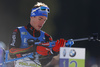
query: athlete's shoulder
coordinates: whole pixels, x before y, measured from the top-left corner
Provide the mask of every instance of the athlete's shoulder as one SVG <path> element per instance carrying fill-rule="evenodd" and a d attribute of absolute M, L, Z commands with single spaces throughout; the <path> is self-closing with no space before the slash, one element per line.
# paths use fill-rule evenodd
<path fill-rule="evenodd" d="M 51 35 L 47 33 L 42 30 L 41 29 L 42 33 L 43 31 L 46 39 L 46 41 L 53 41 L 53 39 Z"/>
<path fill-rule="evenodd" d="M 19 29 L 24 26 L 18 26 L 20 27 L 16 27 L 13 31 L 13 34 L 15 34 L 19 33 Z"/>
<path fill-rule="evenodd" d="M 13 34 L 15 34 L 19 32 L 18 28 L 16 28 L 13 30 Z"/>
<path fill-rule="evenodd" d="M 45 33 L 46 36 L 50 37 L 52 36 L 47 33 Z"/>
<path fill-rule="evenodd" d="M 48 36 L 49 38 L 50 35 L 42 30 L 39 30 L 45 34 L 45 36 Z"/>

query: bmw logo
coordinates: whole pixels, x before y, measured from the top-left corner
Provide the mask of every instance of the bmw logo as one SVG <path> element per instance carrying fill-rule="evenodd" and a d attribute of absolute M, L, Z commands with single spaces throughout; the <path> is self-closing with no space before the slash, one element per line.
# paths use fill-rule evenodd
<path fill-rule="evenodd" d="M 71 51 L 70 49 L 69 55 L 70 57 L 74 57 L 76 54 L 76 52 L 73 48 Z"/>

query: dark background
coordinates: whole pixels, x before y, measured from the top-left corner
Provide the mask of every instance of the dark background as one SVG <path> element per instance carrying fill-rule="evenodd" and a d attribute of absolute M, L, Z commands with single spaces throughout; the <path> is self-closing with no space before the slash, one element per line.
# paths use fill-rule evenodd
<path fill-rule="evenodd" d="M 0 41 L 3 41 L 8 47 L 12 32 L 17 26 L 22 26 L 28 24 L 30 20 L 30 15 L 31 9 L 36 2 L 43 2 L 48 5 L 50 9 L 50 13 L 48 19 L 46 23 L 42 29 L 43 30 L 52 36 L 54 40 L 56 40 L 62 38 L 66 39 L 66 40 L 70 39 L 74 39 L 83 38 L 90 36 L 92 33 L 96 33 L 100 34 L 100 30 L 99 32 L 100 26 L 100 0 L 0 0 Z M 81 41 L 79 42 L 75 42 L 75 44 L 71 47 L 77 47 L 86 48 L 86 67 L 96 67 L 97 64 L 98 66 L 99 67 L 100 67 L 100 48 L 100 42 L 88 41 Z"/>

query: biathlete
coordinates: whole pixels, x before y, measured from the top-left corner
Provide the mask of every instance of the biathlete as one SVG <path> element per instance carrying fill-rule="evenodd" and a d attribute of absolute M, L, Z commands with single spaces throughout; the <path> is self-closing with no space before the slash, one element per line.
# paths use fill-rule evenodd
<path fill-rule="evenodd" d="M 11 59 L 12 58 L 18 58 L 22 57 L 31 53 L 33 53 L 33 57 L 35 58 L 27 58 L 29 57 L 15 61 L 14 62 L 14 66 L 17 67 L 45 67 L 46 63 L 47 65 L 49 61 L 50 62 L 53 57 L 54 56 L 58 54 L 59 52 L 60 47 L 64 47 L 66 42 L 67 42 L 66 40 L 62 39 L 56 41 L 54 45 L 55 45 L 54 47 L 50 48 L 48 48 L 49 43 L 47 42 L 52 42 L 53 40 L 51 36 L 45 32 L 41 30 L 41 29 L 45 23 L 48 18 L 48 14 L 50 11 L 49 7 L 45 4 L 41 2 L 36 2 L 38 3 L 34 5 L 31 12 L 30 17 L 30 21 L 26 26 L 22 26 L 18 27 L 13 31 L 10 44 L 9 47 L 9 51 Z M 37 45 L 35 45 L 35 42 L 41 42 L 41 44 Z M 44 58 L 48 56 L 50 56 L 52 57 Z M 41 59 L 42 58 L 44 59 Z"/>

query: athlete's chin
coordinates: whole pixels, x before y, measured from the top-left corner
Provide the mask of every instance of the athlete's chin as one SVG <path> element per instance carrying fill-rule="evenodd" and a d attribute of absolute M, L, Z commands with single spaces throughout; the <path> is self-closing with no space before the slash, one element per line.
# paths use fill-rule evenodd
<path fill-rule="evenodd" d="M 42 30 L 40 29 L 42 28 L 39 28 L 35 30 L 39 31 Z"/>

